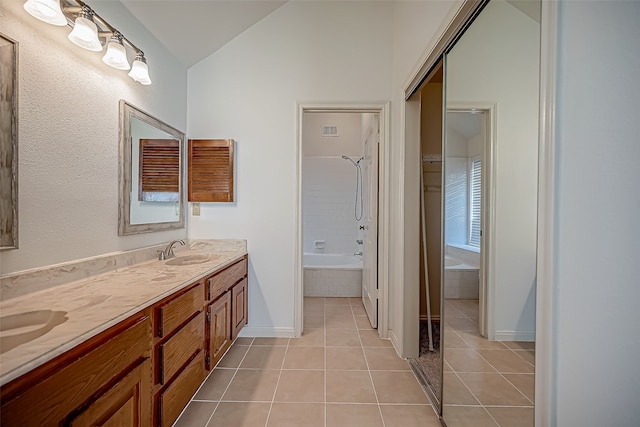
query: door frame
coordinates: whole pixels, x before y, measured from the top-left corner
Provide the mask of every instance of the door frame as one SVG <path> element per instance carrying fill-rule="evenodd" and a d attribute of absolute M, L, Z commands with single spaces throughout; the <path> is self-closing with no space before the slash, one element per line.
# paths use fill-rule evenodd
<path fill-rule="evenodd" d="M 297 133 L 295 150 L 296 154 L 295 206 L 294 219 L 295 224 L 294 243 L 294 337 L 300 337 L 303 331 L 303 305 L 304 299 L 303 278 L 304 274 L 303 269 L 302 197 L 302 133 L 304 113 L 320 112 L 329 113 L 379 113 L 380 138 L 379 147 L 378 170 L 378 261 L 377 269 L 378 275 L 378 333 L 381 338 L 388 338 L 389 312 L 389 262 L 388 258 L 390 237 L 389 173 L 390 167 L 390 102 L 368 103 L 334 103 L 312 102 L 298 102 L 296 106 L 296 113 Z"/>
<path fill-rule="evenodd" d="M 480 112 L 486 115 L 483 121 L 484 139 L 483 150 L 481 155 L 482 165 L 482 208 L 481 226 L 482 234 L 480 250 L 480 263 L 479 322 L 480 334 L 490 340 L 495 340 L 495 320 L 493 312 L 495 290 L 492 284 L 494 283 L 496 251 L 495 242 L 496 181 L 497 147 L 496 133 L 497 125 L 497 104 L 489 102 L 451 102 L 446 105 L 445 113 L 454 112 L 472 113 Z M 443 171 L 446 167 L 446 156 L 443 160 Z M 442 241 L 444 253 L 446 242 Z M 444 133 L 446 141 L 446 128 Z M 440 277 L 444 277 L 444 271 Z"/>

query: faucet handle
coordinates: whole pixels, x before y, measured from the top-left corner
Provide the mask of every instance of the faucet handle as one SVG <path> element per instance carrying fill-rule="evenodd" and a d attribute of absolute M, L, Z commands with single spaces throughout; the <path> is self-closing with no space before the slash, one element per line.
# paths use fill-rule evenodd
<path fill-rule="evenodd" d="M 356 243 L 360 245 L 363 244 L 363 240 L 361 239 L 356 239 Z"/>
<path fill-rule="evenodd" d="M 155 252 L 159 253 L 158 259 L 161 260 L 165 260 L 165 254 L 163 250 L 159 250 Z"/>

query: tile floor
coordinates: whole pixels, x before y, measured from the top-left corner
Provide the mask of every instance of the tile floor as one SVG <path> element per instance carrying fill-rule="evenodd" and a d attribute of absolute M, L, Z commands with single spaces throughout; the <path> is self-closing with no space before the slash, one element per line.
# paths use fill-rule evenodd
<path fill-rule="evenodd" d="M 228 427 L 271 426 L 366 427 L 440 427 L 440 423 L 428 399 L 406 362 L 397 356 L 389 341 L 379 339 L 376 330 L 372 329 L 359 298 L 315 298 L 305 298 L 305 332 L 301 338 L 238 338 L 234 344 L 196 394 L 175 425 L 179 427 L 223 426 Z"/>
<path fill-rule="evenodd" d="M 444 360 L 443 417 L 448 425 L 458 427 L 472 426 L 477 427 L 533 427 L 533 422 L 535 343 L 523 342 L 504 342 L 488 341 L 478 334 L 478 300 L 468 300 L 446 299 L 445 304 Z"/>

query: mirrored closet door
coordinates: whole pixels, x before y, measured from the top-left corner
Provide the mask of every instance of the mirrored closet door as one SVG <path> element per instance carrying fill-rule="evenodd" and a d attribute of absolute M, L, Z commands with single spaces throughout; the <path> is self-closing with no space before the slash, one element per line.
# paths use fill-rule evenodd
<path fill-rule="evenodd" d="M 442 185 L 442 331 L 443 360 L 442 415 L 447 426 L 534 426 L 535 330 L 538 113 L 540 29 L 540 1 L 491 0 L 445 56 L 444 67 L 445 104 Z"/>

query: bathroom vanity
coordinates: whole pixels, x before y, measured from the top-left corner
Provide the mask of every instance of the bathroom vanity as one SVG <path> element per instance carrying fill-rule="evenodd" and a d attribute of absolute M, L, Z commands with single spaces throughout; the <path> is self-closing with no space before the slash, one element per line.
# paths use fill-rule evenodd
<path fill-rule="evenodd" d="M 41 336 L 1 352 L 2 375 L 0 424 L 9 426 L 58 425 L 171 426 L 197 389 L 224 354 L 247 321 L 247 262 L 246 245 L 236 245 L 226 251 L 218 251 L 205 243 L 179 253 L 176 258 L 144 262 L 0 303 L 3 318 L 22 314 L 46 310 L 65 311 L 67 319 L 53 327 Z"/>

